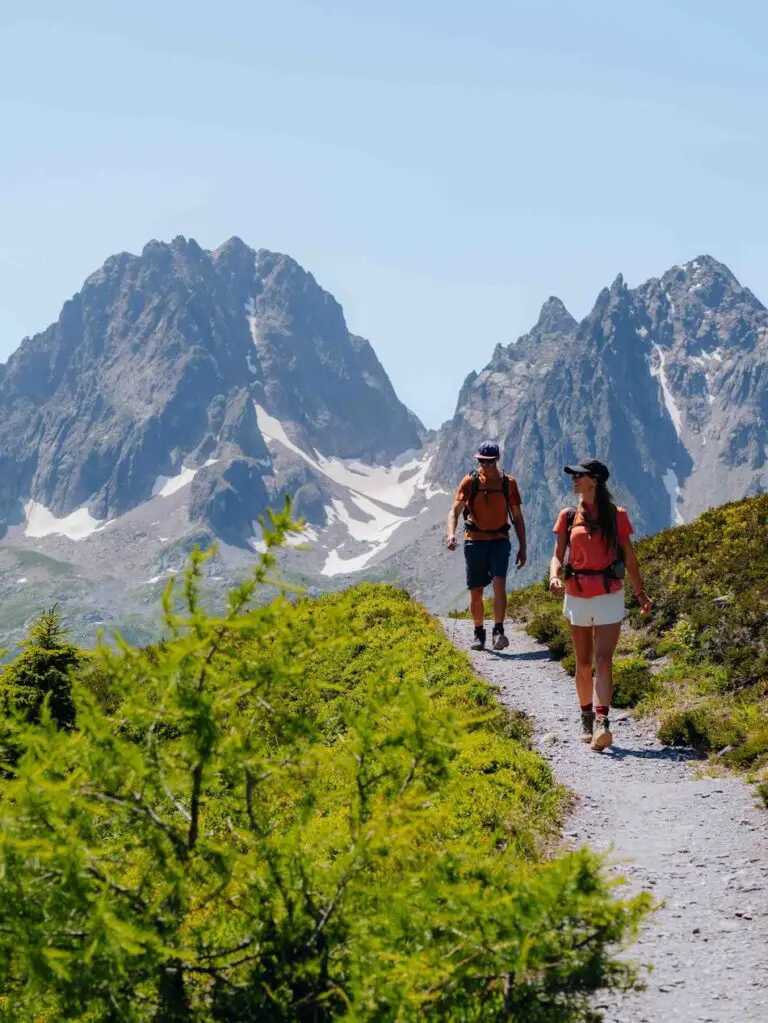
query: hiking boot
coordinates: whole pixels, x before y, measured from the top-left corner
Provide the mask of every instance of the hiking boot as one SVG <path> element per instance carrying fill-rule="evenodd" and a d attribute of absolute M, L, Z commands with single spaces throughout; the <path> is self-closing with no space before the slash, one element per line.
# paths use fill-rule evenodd
<path fill-rule="evenodd" d="M 594 724 L 591 745 L 591 749 L 600 752 L 612 745 L 613 737 L 610 728 L 610 723 L 608 717 L 604 716 L 596 716 Z"/>
<path fill-rule="evenodd" d="M 509 646 L 509 641 L 503 630 L 503 625 L 495 625 L 493 630 L 492 639 L 492 646 L 494 650 L 502 650 Z"/>
<path fill-rule="evenodd" d="M 487 636 L 486 631 L 484 627 L 475 627 L 474 632 L 474 639 L 470 647 L 470 649 L 478 651 L 484 650 Z"/>
<path fill-rule="evenodd" d="M 591 743 L 593 738 L 593 734 L 595 719 L 595 713 L 592 711 L 582 711 L 581 716 L 582 728 L 581 741 L 586 744 Z"/>

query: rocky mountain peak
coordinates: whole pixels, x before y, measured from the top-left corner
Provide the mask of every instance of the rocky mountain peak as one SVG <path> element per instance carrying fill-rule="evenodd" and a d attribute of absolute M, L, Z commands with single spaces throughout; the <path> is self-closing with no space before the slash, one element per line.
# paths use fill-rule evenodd
<path fill-rule="evenodd" d="M 543 334 L 552 334 L 571 331 L 579 325 L 567 309 L 562 300 L 555 296 L 550 296 L 543 304 L 534 330 Z"/>
<path fill-rule="evenodd" d="M 0 492 L 0 521 L 18 523 L 22 504 L 33 502 L 58 518 L 80 510 L 101 520 L 122 515 L 152 498 L 158 480 L 195 472 L 193 511 L 211 522 L 213 508 L 226 535 L 247 538 L 250 525 L 269 500 L 267 483 L 274 490 L 275 468 L 258 425 L 258 416 L 278 421 L 293 445 L 324 456 L 386 462 L 421 445 L 422 425 L 398 399 L 369 342 L 350 334 L 340 305 L 297 262 L 284 254 L 252 249 L 235 236 L 210 253 L 193 240 L 178 236 L 169 243 L 151 240 L 138 256 L 125 253 L 109 258 L 64 308 L 58 321 L 40 334 L 25 340 L 11 358 L 0 380 L 0 464 L 6 484 Z"/>

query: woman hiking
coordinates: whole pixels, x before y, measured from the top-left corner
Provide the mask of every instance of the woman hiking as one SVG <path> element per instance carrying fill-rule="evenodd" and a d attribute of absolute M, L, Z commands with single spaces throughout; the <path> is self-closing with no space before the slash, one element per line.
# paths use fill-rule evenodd
<path fill-rule="evenodd" d="M 626 571 L 632 583 L 643 614 L 650 610 L 651 602 L 645 593 L 636 555 L 630 540 L 633 529 L 625 509 L 617 506 L 606 484 L 610 474 L 608 468 L 597 459 L 583 459 L 579 464 L 565 467 L 564 471 L 571 476 L 578 503 L 577 507 L 561 509 L 553 530 L 556 540 L 549 575 L 549 590 L 557 596 L 564 594 L 563 612 L 570 625 L 576 661 L 576 688 L 581 707 L 582 741 L 601 752 L 612 744 L 609 715 L 612 692 L 612 662 L 625 612 L 623 578 Z M 592 662 L 596 667 L 593 698 Z M 569 547 L 568 563 L 564 558 Z"/>

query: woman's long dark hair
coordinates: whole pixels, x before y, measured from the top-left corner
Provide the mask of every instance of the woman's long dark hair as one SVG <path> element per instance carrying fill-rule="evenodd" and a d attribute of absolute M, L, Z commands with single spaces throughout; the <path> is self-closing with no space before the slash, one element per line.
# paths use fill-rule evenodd
<path fill-rule="evenodd" d="M 582 515 L 591 528 L 599 528 L 607 550 L 618 549 L 616 505 L 614 498 L 605 482 L 598 480 L 596 490 L 597 521 L 591 520 L 587 514 L 582 500 L 580 502 Z"/>

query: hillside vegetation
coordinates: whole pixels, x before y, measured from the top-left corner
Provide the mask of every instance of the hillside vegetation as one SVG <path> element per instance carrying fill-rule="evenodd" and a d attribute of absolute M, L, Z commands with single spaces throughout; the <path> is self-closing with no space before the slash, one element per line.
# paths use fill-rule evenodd
<path fill-rule="evenodd" d="M 10 1021 L 203 1021 L 450 1020 L 549 1023 L 600 1019 L 589 1007 L 595 989 L 633 984 L 633 971 L 615 954 L 648 910 L 648 896 L 617 900 L 597 858 L 587 850 L 552 856 L 564 795 L 545 764 L 527 747 L 525 723 L 499 711 L 494 696 L 421 608 L 390 586 L 362 586 L 332 597 L 251 607 L 257 588 L 271 579 L 272 553 L 264 555 L 254 579 L 231 593 L 227 613 L 211 618 L 200 606 L 201 555 L 195 555 L 183 586 L 187 610 L 178 616 L 169 590 L 164 613 L 165 640 L 154 646 L 79 651 L 68 642 L 54 610 L 37 620 L 23 652 L 1 675 L 3 768 L 0 783 L 0 1019 Z M 265 536 L 274 547 L 290 525 L 286 513 Z"/>
<path fill-rule="evenodd" d="M 711 509 L 692 523 L 664 531 L 636 544 L 647 590 L 655 604 L 648 621 L 642 618 L 628 586 L 629 625 L 620 643 L 615 676 L 614 705 L 659 715 L 659 735 L 666 743 L 693 746 L 719 754 L 722 762 L 751 769 L 761 778 L 768 764 L 768 505 L 768 494 Z M 542 583 L 510 595 L 510 616 L 525 622 L 527 629 L 573 672 L 570 635 L 561 613 L 561 601 L 551 598 Z"/>

